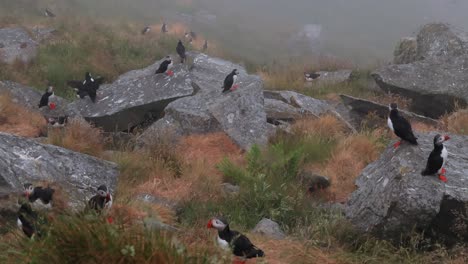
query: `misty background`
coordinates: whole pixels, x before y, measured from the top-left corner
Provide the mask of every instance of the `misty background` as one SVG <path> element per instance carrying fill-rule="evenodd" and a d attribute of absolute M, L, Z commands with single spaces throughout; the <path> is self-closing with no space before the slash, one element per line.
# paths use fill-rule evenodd
<path fill-rule="evenodd" d="M 270 63 L 275 60 L 285 60 L 312 55 L 334 56 L 351 62 L 357 65 L 364 65 L 389 60 L 399 39 L 410 35 L 424 24 L 432 22 L 444 22 L 452 24 L 461 30 L 468 30 L 468 1 L 464 0 L 281 0 L 97 0 L 0 0 L 0 8 L 7 11 L 0 14 L 11 16 L 24 16 L 38 11 L 45 7 L 49 7 L 58 13 L 87 16 L 91 19 L 110 20 L 120 23 L 138 23 L 151 25 L 165 21 L 169 23 L 183 22 L 210 40 L 214 40 L 230 53 L 260 63 Z"/>

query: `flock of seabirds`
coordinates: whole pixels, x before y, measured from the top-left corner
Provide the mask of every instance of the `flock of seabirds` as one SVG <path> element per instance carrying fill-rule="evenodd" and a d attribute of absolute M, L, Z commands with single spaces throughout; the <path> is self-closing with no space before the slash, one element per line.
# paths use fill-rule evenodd
<path fill-rule="evenodd" d="M 230 228 L 228 221 L 222 217 L 209 219 L 207 227 L 218 230 L 217 242 L 223 248 L 232 250 L 232 253 L 242 261 L 252 258 L 265 256 L 264 252 L 253 244 L 246 236 Z M 24 187 L 24 194 L 27 202 L 22 204 L 18 212 L 17 223 L 27 237 L 41 236 L 37 226 L 38 214 L 32 209 L 31 204 L 40 203 L 44 205 L 52 205 L 55 190 L 49 187 L 35 187 L 28 182 Z M 447 182 L 445 166 L 448 152 L 443 143 L 451 138 L 437 134 L 434 138 L 433 143 L 434 147 L 427 160 L 426 168 L 420 173 L 425 176 L 438 174 L 440 181 Z M 398 148 L 403 141 L 413 145 L 418 145 L 417 139 L 414 134 L 410 122 L 399 113 L 397 104 L 393 103 L 389 105 L 389 115 L 387 121 L 388 126 L 401 140 L 394 144 L 394 149 Z M 89 96 L 92 102 L 96 102 L 97 90 L 104 80 L 102 77 L 94 78 L 87 71 L 84 81 L 71 80 L 67 82 L 68 86 L 74 88 L 79 98 Z M 111 193 L 105 185 L 97 187 L 97 193 L 88 202 L 86 208 L 101 213 L 112 206 L 113 199 Z M 237 69 L 233 69 L 225 78 L 222 88 L 222 94 L 238 88 L 236 82 L 238 75 Z M 154 74 L 166 74 L 173 77 L 173 62 L 171 57 L 167 55 Z M 54 95 L 53 87 L 49 86 L 40 101 L 39 108 L 47 106 L 51 109 L 55 109 L 55 104 L 48 101 Z M 179 39 L 176 50 L 182 64 L 186 61 L 186 48 Z M 304 73 L 305 81 L 312 81 L 320 77 L 319 73 Z M 53 125 L 65 125 L 67 117 L 57 120 L 48 120 Z M 197 37 L 193 31 L 185 34 L 190 42 Z M 167 24 L 163 23 L 161 30 L 164 34 L 168 32 Z M 146 35 L 151 29 L 146 26 L 141 33 Z M 55 16 L 48 8 L 46 12 L 46 16 Z M 207 49 L 207 40 L 203 48 Z"/>

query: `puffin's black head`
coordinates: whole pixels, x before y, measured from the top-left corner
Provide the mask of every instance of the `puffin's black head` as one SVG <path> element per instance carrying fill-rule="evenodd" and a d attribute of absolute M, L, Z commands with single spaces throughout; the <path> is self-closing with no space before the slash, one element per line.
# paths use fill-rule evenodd
<path fill-rule="evenodd" d="M 109 193 L 108 189 L 106 185 L 100 185 L 97 189 L 98 195 L 102 196 L 103 197 L 109 196 L 108 195 Z"/>
<path fill-rule="evenodd" d="M 182 45 L 182 42 L 179 38 L 178 45 Z"/>
<path fill-rule="evenodd" d="M 172 61 L 171 57 L 169 55 L 165 57 L 165 61 Z"/>
<path fill-rule="evenodd" d="M 90 79 L 91 81 L 92 77 L 90 73 L 91 72 L 86 72 L 85 75 L 85 79 L 89 81 Z"/>
<path fill-rule="evenodd" d="M 389 110 L 391 111 L 392 110 L 398 110 L 398 107 L 396 103 L 391 103 L 389 106 Z"/>
<path fill-rule="evenodd" d="M 234 69 L 232 72 L 232 74 L 237 75 L 239 74 L 237 69 Z"/>
<path fill-rule="evenodd" d="M 220 231 L 224 230 L 229 224 L 227 220 L 223 217 L 217 217 L 210 219 L 207 225 L 207 228 L 214 228 Z"/>
<path fill-rule="evenodd" d="M 30 183 L 25 183 L 23 186 L 24 189 L 24 193 L 26 197 L 28 197 L 33 194 L 34 190 L 34 186 Z"/>
<path fill-rule="evenodd" d="M 450 139 L 451 138 L 447 135 L 443 136 L 439 134 L 437 134 L 434 138 L 434 146 L 439 146 L 443 144 L 443 142 L 444 142 Z"/>

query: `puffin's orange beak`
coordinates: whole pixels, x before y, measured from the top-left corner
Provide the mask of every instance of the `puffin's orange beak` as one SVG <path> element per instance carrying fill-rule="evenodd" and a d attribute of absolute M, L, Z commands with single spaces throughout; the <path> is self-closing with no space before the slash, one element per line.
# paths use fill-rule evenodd
<path fill-rule="evenodd" d="M 210 219 L 207 225 L 207 228 L 213 228 L 212 219 Z"/>
<path fill-rule="evenodd" d="M 447 135 L 444 136 L 444 141 L 446 141 L 450 139 L 451 138 Z"/>
<path fill-rule="evenodd" d="M 56 104 L 54 103 L 50 103 L 49 107 L 52 111 L 53 110 L 56 108 Z"/>

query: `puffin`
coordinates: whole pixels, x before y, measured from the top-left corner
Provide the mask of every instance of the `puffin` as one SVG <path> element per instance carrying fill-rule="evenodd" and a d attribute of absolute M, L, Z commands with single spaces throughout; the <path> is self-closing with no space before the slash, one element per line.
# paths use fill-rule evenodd
<path fill-rule="evenodd" d="M 161 32 L 163 33 L 167 33 L 168 32 L 167 25 L 164 21 L 161 28 Z"/>
<path fill-rule="evenodd" d="M 145 26 L 141 32 L 142 35 L 144 35 L 150 32 L 151 28 L 149 26 Z"/>
<path fill-rule="evenodd" d="M 206 39 L 202 48 L 204 52 L 205 51 L 208 49 L 208 42 Z"/>
<path fill-rule="evenodd" d="M 103 77 L 99 77 L 95 79 L 93 78 L 89 72 L 85 72 L 85 79 L 84 81 L 72 80 L 67 82 L 67 85 L 73 88 L 74 88 L 77 93 L 77 97 L 82 99 L 86 96 L 89 96 L 93 103 L 95 103 L 96 99 L 96 94 L 99 87 L 102 83 L 103 83 L 104 79 Z"/>
<path fill-rule="evenodd" d="M 222 94 L 223 93 L 230 91 L 231 89 L 232 91 L 238 88 L 238 85 L 234 83 L 236 83 L 238 75 L 237 69 L 233 69 L 231 73 L 227 75 L 224 81 Z"/>
<path fill-rule="evenodd" d="M 304 76 L 306 81 L 311 82 L 316 79 L 320 77 L 320 74 L 316 73 L 308 73 L 304 72 Z"/>
<path fill-rule="evenodd" d="M 426 176 L 433 175 L 437 173 L 439 174 L 439 179 L 444 182 L 447 182 L 447 179 L 445 175 L 446 171 L 444 167 L 447 160 L 448 152 L 446 148 L 443 143 L 451 138 L 447 135 L 443 135 L 437 134 L 433 140 L 434 148 L 431 152 L 428 158 L 427 162 L 426 167 L 421 173 L 421 175 Z"/>
<path fill-rule="evenodd" d="M 394 132 L 396 136 L 398 136 L 401 140 L 394 144 L 394 149 L 398 148 L 403 140 L 408 142 L 413 145 L 418 145 L 417 139 L 414 134 L 410 123 L 403 117 L 399 114 L 398 107 L 396 103 L 391 103 L 389 106 L 390 113 L 387 120 L 388 127 Z"/>
<path fill-rule="evenodd" d="M 51 17 L 51 18 L 55 17 L 55 15 L 50 9 L 46 8 L 44 12 L 44 15 L 47 17 Z"/>
<path fill-rule="evenodd" d="M 185 63 L 184 62 L 186 58 L 186 52 L 185 47 L 182 42 L 183 41 L 179 40 L 177 45 L 176 50 L 181 59 L 181 63 Z"/>
<path fill-rule="evenodd" d="M 97 194 L 91 198 L 88 202 L 88 207 L 98 212 L 100 212 L 104 209 L 110 209 L 112 205 L 113 201 L 112 195 L 110 193 L 106 185 L 100 185 L 97 189 Z"/>
<path fill-rule="evenodd" d="M 66 116 L 51 117 L 47 118 L 47 121 L 49 125 L 56 127 L 61 127 L 65 126 L 68 122 L 68 115 L 64 115 Z"/>
<path fill-rule="evenodd" d="M 207 224 L 207 228 L 212 229 L 216 229 L 218 233 L 217 239 L 218 245 L 224 249 L 231 249 L 234 255 L 242 261 L 239 263 L 244 263 L 248 259 L 259 257 L 264 257 L 265 255 L 263 251 L 254 245 L 252 243 L 246 236 L 236 231 L 230 229 L 229 224 L 223 217 L 211 218 Z"/>
<path fill-rule="evenodd" d="M 48 106 L 51 110 L 55 109 L 56 106 L 55 103 L 51 102 L 49 102 L 49 98 L 54 96 L 53 86 L 49 85 L 45 92 L 42 96 L 39 103 L 38 107 L 41 108 L 45 106 Z"/>
<path fill-rule="evenodd" d="M 32 210 L 31 205 L 27 203 L 23 203 L 19 209 L 17 213 L 17 225 L 23 232 L 28 238 L 32 238 L 32 237 L 37 231 L 36 226 L 37 220 L 38 222 L 38 217 L 37 213 Z"/>
<path fill-rule="evenodd" d="M 44 205 L 47 207 L 51 207 L 52 203 L 53 197 L 55 190 L 49 187 L 44 188 L 39 186 L 40 187 L 35 187 L 30 183 L 26 183 L 23 185 L 24 189 L 24 194 L 27 199 L 30 203 L 36 204 L 40 201 Z"/>
<path fill-rule="evenodd" d="M 173 67 L 173 63 L 171 58 L 170 56 L 166 56 L 163 62 L 162 61 L 159 67 L 156 71 L 155 74 L 160 74 L 165 73 L 169 76 L 173 76 L 173 71 L 170 69 Z"/>

